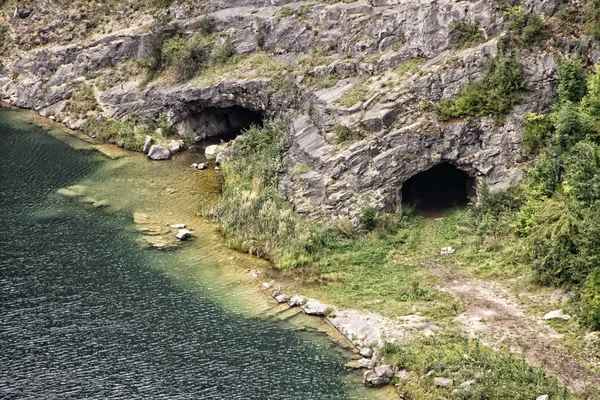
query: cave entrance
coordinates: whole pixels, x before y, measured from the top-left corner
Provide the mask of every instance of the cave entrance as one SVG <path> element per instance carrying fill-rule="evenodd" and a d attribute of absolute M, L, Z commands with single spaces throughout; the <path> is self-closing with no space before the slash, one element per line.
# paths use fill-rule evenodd
<path fill-rule="evenodd" d="M 263 114 L 240 106 L 233 106 L 225 108 L 210 108 L 192 112 L 181 122 L 177 128 L 182 135 L 188 137 L 193 137 L 198 141 L 203 141 L 209 139 L 217 139 L 227 141 L 234 139 L 240 134 L 242 130 L 246 129 L 253 125 L 263 126 Z"/>
<path fill-rule="evenodd" d="M 434 212 L 438 212 L 455 206 L 466 205 L 470 197 L 475 194 L 474 181 L 468 174 L 458 169 L 454 166 L 448 163 L 442 163 L 417 174 L 405 181 L 402 187 L 402 198 L 403 204 L 409 205 L 415 207 L 418 211 Z"/>

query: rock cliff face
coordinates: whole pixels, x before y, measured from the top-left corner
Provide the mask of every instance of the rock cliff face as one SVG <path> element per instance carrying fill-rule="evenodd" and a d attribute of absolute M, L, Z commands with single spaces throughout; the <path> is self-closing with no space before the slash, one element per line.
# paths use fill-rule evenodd
<path fill-rule="evenodd" d="M 206 0 L 201 15 L 198 6 L 183 2 L 173 5 L 168 13 L 175 18 L 159 30 L 142 25 L 65 44 L 6 51 L 0 66 L 0 100 L 41 112 L 77 129 L 87 118 L 136 116 L 142 121 L 149 121 L 163 113 L 183 136 L 216 136 L 227 128 L 259 116 L 289 118 L 291 144 L 288 169 L 279 187 L 300 213 L 356 217 L 364 205 L 393 210 L 400 209 L 402 183 L 412 176 L 442 162 L 449 162 L 476 180 L 487 179 L 492 187 L 506 187 L 520 180 L 525 160 L 520 135 L 526 113 L 548 110 L 555 88 L 556 59 L 552 51 L 516 49 L 524 69 L 525 88 L 522 103 L 500 121 L 492 116 L 441 123 L 429 105 L 450 98 L 469 83 L 482 79 L 489 61 L 497 55 L 499 42 L 505 33 L 505 24 L 495 1 L 411 0 L 378 0 L 332 3 L 279 0 Z M 140 85 L 142 71 L 135 62 L 149 56 L 155 38 L 168 32 L 192 33 L 199 30 L 207 14 L 212 18 L 216 40 L 231 39 L 240 60 L 240 69 L 232 68 L 215 79 L 195 79 L 181 84 L 160 78 L 146 86 Z M 450 29 L 458 20 L 477 25 L 480 39 L 468 48 L 456 49 Z M 83 87 L 92 87 L 96 110 L 77 113 L 70 104 Z M 556 1 L 525 1 L 524 8 L 548 17 L 557 9 Z M 242 61 L 257 56 L 285 71 L 277 75 L 261 68 L 248 68 Z M 35 13 L 25 18 L 14 16 L 9 22 L 16 33 Z M 340 129 L 358 135 L 352 140 L 339 140 Z"/>

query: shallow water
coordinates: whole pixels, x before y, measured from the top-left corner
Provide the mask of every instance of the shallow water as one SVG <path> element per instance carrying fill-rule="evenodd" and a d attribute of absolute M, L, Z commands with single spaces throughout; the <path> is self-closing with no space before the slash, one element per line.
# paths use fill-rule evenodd
<path fill-rule="evenodd" d="M 0 232 L 0 398 L 12 399 L 106 399 L 164 398 L 171 399 L 334 399 L 374 397 L 375 392 L 360 388 L 360 374 L 343 367 L 351 353 L 333 340 L 323 322 L 276 305 L 258 290 L 245 269 L 264 268 L 264 262 L 228 249 L 212 226 L 195 216 L 199 197 L 213 198 L 219 178 L 215 171 L 197 172 L 187 166 L 203 156 L 189 151 L 166 163 L 151 162 L 141 155 L 132 155 L 109 146 L 98 146 L 78 140 L 55 128 L 41 128 L 30 123 L 31 117 L 24 113 L 0 108 L 0 221 L 4 227 Z M 142 225 L 134 223 L 133 214 L 146 214 L 168 239 L 174 234 L 165 225 L 184 222 L 194 230 L 194 239 L 165 252 L 149 247 Z M 76 184 L 86 195 L 70 199 L 59 194 L 57 190 Z M 100 201 L 108 207 L 94 207 Z M 106 151 L 112 159 L 96 150 Z"/>

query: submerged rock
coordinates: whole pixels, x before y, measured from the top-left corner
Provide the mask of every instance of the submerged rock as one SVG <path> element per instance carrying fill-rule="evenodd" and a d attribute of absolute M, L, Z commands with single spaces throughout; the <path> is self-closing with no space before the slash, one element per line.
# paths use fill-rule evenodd
<path fill-rule="evenodd" d="M 171 228 L 176 229 L 184 229 L 186 226 L 186 224 L 182 223 L 180 224 L 174 224 L 170 225 Z"/>
<path fill-rule="evenodd" d="M 192 235 L 192 234 L 189 230 L 185 229 L 180 229 L 176 235 L 176 238 L 180 240 L 185 240 L 191 237 Z"/>
<path fill-rule="evenodd" d="M 204 170 L 208 168 L 207 164 L 205 163 L 200 163 L 199 165 L 198 163 L 196 168 L 199 170 Z"/>
<path fill-rule="evenodd" d="M 148 157 L 152 159 L 153 160 L 164 160 L 169 159 L 171 154 L 168 149 L 165 148 L 158 145 L 152 145 L 148 153 Z"/>

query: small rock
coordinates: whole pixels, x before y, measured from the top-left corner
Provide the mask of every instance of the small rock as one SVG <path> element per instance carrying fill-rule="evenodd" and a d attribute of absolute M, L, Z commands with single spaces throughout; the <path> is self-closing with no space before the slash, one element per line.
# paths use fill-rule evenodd
<path fill-rule="evenodd" d="M 549 399 L 549 395 L 545 394 L 546 395 L 541 395 L 536 398 L 536 400 L 547 400 Z"/>
<path fill-rule="evenodd" d="M 250 270 L 250 274 L 252 278 L 257 279 L 260 275 L 260 271 L 256 270 L 252 270 L 251 272 Z"/>
<path fill-rule="evenodd" d="M 179 140 L 173 140 L 169 142 L 169 148 L 172 153 L 176 153 L 180 151 L 182 149 L 183 145 L 183 141 Z"/>
<path fill-rule="evenodd" d="M 308 315 L 325 316 L 328 306 L 318 301 L 313 299 L 309 299 L 302 307 L 304 312 Z"/>
<path fill-rule="evenodd" d="M 193 163 L 191 166 L 191 168 L 192 168 L 196 169 L 198 166 L 198 164 L 197 163 Z"/>
<path fill-rule="evenodd" d="M 180 229 L 176 235 L 176 238 L 180 240 L 185 240 L 189 238 L 192 234 L 189 230 L 185 229 Z"/>
<path fill-rule="evenodd" d="M 431 370 L 427 372 L 426 376 L 430 377 L 435 375 L 436 371 L 435 373 L 435 370 Z"/>
<path fill-rule="evenodd" d="M 51 120 L 55 121 L 56 120 L 55 116 L 52 115 L 48 118 Z"/>
<path fill-rule="evenodd" d="M 266 289 L 270 289 L 273 285 L 273 282 L 264 282 L 262 285 L 262 287 Z"/>
<path fill-rule="evenodd" d="M 434 383 L 436 386 L 443 387 L 451 387 L 453 384 L 453 380 L 450 378 L 439 377 L 435 377 L 434 379 Z"/>
<path fill-rule="evenodd" d="M 468 390 L 472 385 L 476 383 L 476 381 L 474 380 L 469 380 L 465 381 L 458 386 L 458 388 L 464 390 Z"/>
<path fill-rule="evenodd" d="M 397 371 L 396 376 L 398 380 L 404 380 L 408 379 L 410 374 L 409 373 L 407 370 L 402 368 Z"/>
<path fill-rule="evenodd" d="M 153 140 L 152 136 L 148 135 L 147 135 L 145 139 L 145 140 L 142 151 L 144 154 L 148 154 L 150 146 Z"/>
<path fill-rule="evenodd" d="M 211 146 L 207 146 L 205 150 L 205 155 L 210 156 L 216 155 L 215 154 L 219 146 L 220 145 L 209 145 Z"/>
<path fill-rule="evenodd" d="M 365 358 L 371 358 L 373 355 L 373 351 L 371 348 L 365 347 L 367 348 L 363 348 L 360 350 L 360 354 Z"/>
<path fill-rule="evenodd" d="M 219 166 L 215 166 L 215 170 L 220 170 L 220 167 Z"/>
<path fill-rule="evenodd" d="M 291 297 L 291 298 L 288 302 L 288 306 L 291 307 L 300 306 L 302 305 L 304 301 L 304 297 L 296 295 L 295 295 Z"/>
<path fill-rule="evenodd" d="M 204 170 L 208 168 L 207 164 L 205 163 L 200 163 L 199 165 L 198 163 L 196 168 L 199 170 Z"/>
<path fill-rule="evenodd" d="M 592 331 L 594 332 L 590 332 L 584 336 L 584 339 L 587 341 L 596 341 L 600 340 L 600 331 Z"/>
<path fill-rule="evenodd" d="M 455 253 L 455 249 L 451 248 L 453 247 L 448 246 L 441 249 L 441 254 L 451 254 Z"/>
<path fill-rule="evenodd" d="M 280 294 L 276 296 L 275 297 L 275 301 L 276 299 L 277 303 L 282 304 L 280 303 L 285 303 L 289 300 L 289 296 L 285 294 Z"/>
<path fill-rule="evenodd" d="M 226 152 L 220 152 L 216 157 L 215 162 L 217 166 L 220 166 L 226 154 L 224 153 Z"/>
<path fill-rule="evenodd" d="M 149 150 L 148 153 L 148 157 L 154 160 L 165 160 L 170 158 L 170 154 L 169 150 L 165 148 L 158 145 L 152 145 Z"/>
<path fill-rule="evenodd" d="M 548 313 L 543 316 L 543 320 L 560 319 L 567 320 L 571 319 L 571 316 L 567 314 L 561 309 L 557 310 L 555 310 Z"/>
<path fill-rule="evenodd" d="M 369 370 L 364 372 L 364 381 L 365 385 L 369 386 L 376 387 L 382 386 L 390 383 L 393 376 L 393 372 L 392 368 L 388 365 L 382 365 L 377 367 L 373 370 Z"/>
<path fill-rule="evenodd" d="M 171 228 L 176 229 L 184 229 L 186 226 L 186 224 L 182 224 L 184 223 L 180 224 L 176 224 L 170 225 Z"/>
<path fill-rule="evenodd" d="M 367 369 L 371 369 L 374 367 L 375 363 L 375 362 L 369 359 L 363 358 L 362 358 L 358 360 L 358 364 L 360 368 Z"/>

